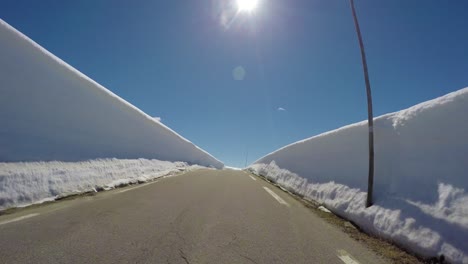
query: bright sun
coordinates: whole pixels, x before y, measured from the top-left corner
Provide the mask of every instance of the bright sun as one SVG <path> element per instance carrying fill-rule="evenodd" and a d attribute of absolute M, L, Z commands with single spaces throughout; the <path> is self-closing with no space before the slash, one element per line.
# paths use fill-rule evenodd
<path fill-rule="evenodd" d="M 257 6 L 258 2 L 258 0 L 237 0 L 237 4 L 239 11 L 245 11 L 250 12 L 254 10 Z"/>

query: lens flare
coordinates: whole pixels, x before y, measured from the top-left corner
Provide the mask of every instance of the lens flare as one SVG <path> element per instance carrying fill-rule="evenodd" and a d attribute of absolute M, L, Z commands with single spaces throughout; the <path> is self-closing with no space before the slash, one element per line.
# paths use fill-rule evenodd
<path fill-rule="evenodd" d="M 250 12 L 251 12 L 256 8 L 258 4 L 258 0 L 237 0 L 237 4 L 239 11 Z"/>

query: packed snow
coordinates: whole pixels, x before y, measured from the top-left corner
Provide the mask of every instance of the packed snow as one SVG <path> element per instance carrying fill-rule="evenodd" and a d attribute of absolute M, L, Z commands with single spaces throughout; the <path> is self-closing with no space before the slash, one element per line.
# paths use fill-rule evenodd
<path fill-rule="evenodd" d="M 182 161 L 209 167 L 222 168 L 223 164 L 212 156 L 161 123 L 159 118 L 153 118 L 108 90 L 55 56 L 0 19 L 0 162 L 37 161 L 80 161 L 101 158 L 135 159 L 140 158 L 174 161 Z"/>
<path fill-rule="evenodd" d="M 239 171 L 243 169 L 241 168 L 228 166 L 224 166 L 224 169 L 227 170 L 238 170 Z"/>
<path fill-rule="evenodd" d="M 354 124 L 294 143 L 269 154 L 250 165 L 249 169 L 255 173 L 265 176 L 287 189 L 319 202 L 335 213 L 353 221 L 366 231 L 390 240 L 425 257 L 443 256 L 454 263 L 468 263 L 468 91 L 468 87 L 430 101 L 425 102 L 404 110 L 375 118 L 375 162 L 374 205 L 366 209 L 365 204 L 367 188 L 368 164 L 367 121 Z"/>
<path fill-rule="evenodd" d="M 46 162 L 20 162 L 0 163 L 0 210 L 12 207 L 19 207 L 41 202 L 54 200 L 67 195 L 102 190 L 108 190 L 119 186 L 138 183 L 143 183 L 163 176 L 172 175 L 184 171 L 201 168 L 197 165 L 191 166 L 184 162 L 172 162 L 155 160 L 139 159 L 128 160 L 122 159 L 102 159 L 100 160 L 92 160 L 80 162 L 60 162 L 56 161 Z"/>

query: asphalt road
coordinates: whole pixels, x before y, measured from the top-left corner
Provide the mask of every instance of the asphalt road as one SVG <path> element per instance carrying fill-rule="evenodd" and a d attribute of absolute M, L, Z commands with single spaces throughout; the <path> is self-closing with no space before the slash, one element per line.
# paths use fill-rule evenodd
<path fill-rule="evenodd" d="M 128 187 L 101 193 L 97 195 L 23 210 L 9 215 L 0 216 L 0 263 L 212 263 L 379 263 L 386 263 L 368 249 L 335 227 L 327 223 L 290 196 L 266 182 L 240 171 L 226 170 L 200 170 L 173 177 L 165 178 L 153 183 Z"/>

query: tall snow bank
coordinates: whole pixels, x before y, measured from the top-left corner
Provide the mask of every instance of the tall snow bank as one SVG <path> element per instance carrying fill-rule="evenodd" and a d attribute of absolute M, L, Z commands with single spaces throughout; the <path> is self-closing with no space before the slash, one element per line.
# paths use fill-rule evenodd
<path fill-rule="evenodd" d="M 222 168 L 223 164 L 206 152 L 154 119 L 67 64 L 1 20 L 0 21 L 0 161 L 49 161 L 53 160 L 74 161 L 102 158 L 142 158 L 175 161 L 184 161 L 194 164 Z"/>
<path fill-rule="evenodd" d="M 92 160 L 80 162 L 34 162 L 0 163 L 0 210 L 11 207 L 23 206 L 43 201 L 52 200 L 60 196 L 71 194 L 81 193 L 98 189 L 110 189 L 120 185 L 139 182 L 141 183 L 156 178 L 181 171 L 197 168 L 197 166 L 190 166 L 184 162 L 173 162 L 154 160 L 139 159 L 131 160 L 109 159 L 102 159 L 100 160 Z"/>
<path fill-rule="evenodd" d="M 375 119 L 375 182 L 374 197 L 375 205 L 366 210 L 365 205 L 367 186 L 368 164 L 367 121 L 357 123 L 291 144 L 263 157 L 250 166 L 251 170 L 275 180 L 284 187 L 325 204 L 331 210 L 355 222 L 367 231 L 391 240 L 424 256 L 443 255 L 454 263 L 468 263 L 468 87 L 430 101 L 425 102 L 401 111 L 381 116 Z"/>

